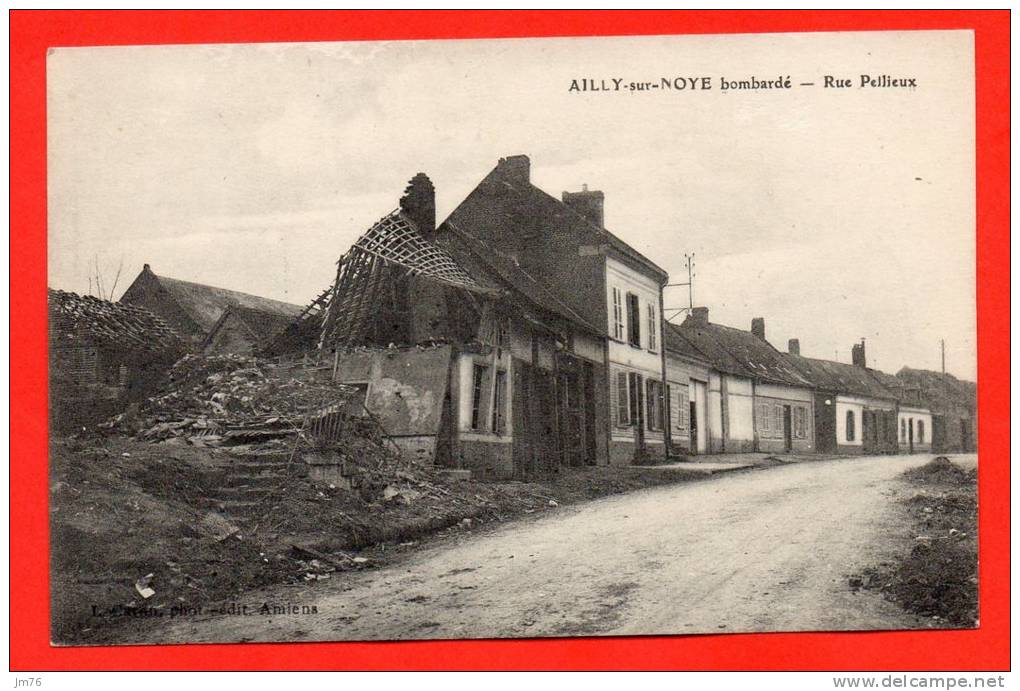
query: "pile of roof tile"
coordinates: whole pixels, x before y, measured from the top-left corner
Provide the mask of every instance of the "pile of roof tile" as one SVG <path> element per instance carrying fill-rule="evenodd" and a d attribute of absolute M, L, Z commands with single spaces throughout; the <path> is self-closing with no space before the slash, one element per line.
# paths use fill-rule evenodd
<path fill-rule="evenodd" d="M 215 356 L 186 355 L 170 369 L 166 385 L 152 398 L 145 401 L 136 412 L 119 415 L 109 423 L 109 427 L 153 442 L 179 438 L 198 446 L 256 444 L 285 438 L 300 432 L 305 421 L 320 411 L 331 410 L 346 400 L 354 391 L 349 387 L 300 377 L 271 363 L 251 357 L 231 354 Z"/>
<path fill-rule="evenodd" d="M 147 310 L 135 306 L 48 288 L 49 328 L 52 336 L 62 344 L 81 343 L 102 344 L 117 348 L 156 353 L 174 353 L 178 355 L 184 351 L 184 345 L 175 332 L 161 319 Z"/>

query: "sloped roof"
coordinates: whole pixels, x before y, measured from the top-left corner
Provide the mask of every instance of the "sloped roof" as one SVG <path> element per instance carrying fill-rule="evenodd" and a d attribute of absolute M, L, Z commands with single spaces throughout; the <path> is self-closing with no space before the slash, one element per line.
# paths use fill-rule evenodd
<path fill-rule="evenodd" d="M 296 318 L 303 310 L 302 306 L 253 295 L 233 290 L 157 275 L 152 274 L 188 315 L 206 332 L 212 329 L 228 307 L 238 306 Z"/>
<path fill-rule="evenodd" d="M 882 384 L 872 371 L 865 368 L 850 364 L 789 354 L 782 356 L 816 388 L 833 392 L 892 401 L 899 401 L 899 395 Z"/>
<path fill-rule="evenodd" d="M 767 342 L 746 331 L 689 317 L 676 330 L 682 341 L 672 340 L 673 344 L 682 347 L 685 340 L 697 351 L 701 351 L 713 367 L 723 372 L 766 382 L 792 386 L 811 387 L 811 382 L 787 362 L 782 354 Z M 667 339 L 667 349 L 672 342 Z"/>
<path fill-rule="evenodd" d="M 100 345 L 125 350 L 172 355 L 184 352 L 184 345 L 176 333 L 161 319 L 144 308 L 48 288 L 49 329 L 52 339 L 64 345 Z"/>
<path fill-rule="evenodd" d="M 501 174 L 501 163 L 494 168 L 449 216 L 463 231 L 480 240 L 489 237 L 484 227 L 509 222 L 520 237 L 538 237 L 552 233 L 570 232 L 584 239 L 585 244 L 595 246 L 606 244 L 635 262 L 663 278 L 667 277 L 667 272 L 609 230 L 598 226 L 569 206 L 524 179 L 509 180 L 506 174 Z"/>
<path fill-rule="evenodd" d="M 238 306 L 234 305 L 226 309 L 206 338 L 206 344 L 210 341 L 221 326 L 228 318 L 234 318 L 246 327 L 257 344 L 265 343 L 277 336 L 294 321 L 295 317 L 259 309 Z"/>
<path fill-rule="evenodd" d="M 921 398 L 933 412 L 945 413 L 952 409 L 959 411 L 966 411 L 972 414 L 976 411 L 977 401 L 977 385 L 973 382 L 959 379 L 949 373 L 943 374 L 936 371 L 904 367 L 896 374 L 896 378 L 920 389 Z"/>
<path fill-rule="evenodd" d="M 435 239 L 436 243 L 445 249 L 476 277 L 484 276 L 493 282 L 493 287 L 507 287 L 517 292 L 533 305 L 595 334 L 604 335 L 602 331 L 584 319 L 509 257 L 460 229 L 456 223 L 448 220 L 438 231 Z"/>

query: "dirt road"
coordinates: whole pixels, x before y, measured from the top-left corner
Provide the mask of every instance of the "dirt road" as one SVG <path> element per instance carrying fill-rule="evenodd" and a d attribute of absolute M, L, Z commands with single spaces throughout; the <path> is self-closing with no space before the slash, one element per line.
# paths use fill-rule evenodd
<path fill-rule="evenodd" d="M 927 625 L 872 592 L 850 592 L 847 576 L 901 548 L 903 536 L 895 495 L 906 490 L 897 477 L 905 468 L 931 460 L 929 456 L 890 456 L 803 463 L 769 469 L 731 473 L 702 482 L 653 489 L 597 501 L 432 546 L 386 568 L 333 576 L 331 580 L 258 592 L 243 600 L 251 614 L 180 618 L 159 629 L 161 641 L 263 641 L 603 635 L 913 628 Z M 260 614 L 263 603 L 288 609 L 286 614 Z"/>

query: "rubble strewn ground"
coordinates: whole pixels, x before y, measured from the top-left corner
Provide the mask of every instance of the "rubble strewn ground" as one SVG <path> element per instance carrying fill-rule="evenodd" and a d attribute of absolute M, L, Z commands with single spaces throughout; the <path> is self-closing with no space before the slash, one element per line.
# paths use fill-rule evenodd
<path fill-rule="evenodd" d="M 925 465 L 906 471 L 902 476 L 915 490 L 903 502 L 912 522 L 912 545 L 896 563 L 884 563 L 850 579 L 851 588 L 877 589 L 908 611 L 931 618 L 935 624 L 950 627 L 974 627 L 978 620 L 978 588 L 976 468 L 963 469 L 941 455 Z"/>
<path fill-rule="evenodd" d="M 57 439 L 51 443 L 52 637 L 57 644 L 89 644 L 129 640 L 138 627 L 152 626 L 155 616 L 225 606 L 247 590 L 274 583 L 313 584 L 347 570 L 371 568 L 384 563 L 392 553 L 413 549 L 423 538 L 446 531 L 465 531 L 519 516 L 554 510 L 561 505 L 648 486 L 701 478 L 705 475 L 630 468 L 567 469 L 547 481 L 488 483 L 444 480 L 434 469 L 410 466 L 364 438 L 358 462 L 366 468 L 362 482 L 349 489 L 304 478 L 298 464 L 291 466 L 283 481 L 252 504 L 234 498 L 231 480 L 239 464 L 252 463 L 248 454 L 239 457 L 228 448 L 194 446 L 174 437 L 159 444 L 115 435 Z"/>

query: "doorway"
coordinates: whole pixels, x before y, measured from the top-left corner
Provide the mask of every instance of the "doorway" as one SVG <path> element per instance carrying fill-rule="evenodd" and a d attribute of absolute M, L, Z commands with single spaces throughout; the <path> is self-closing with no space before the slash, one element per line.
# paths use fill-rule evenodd
<path fill-rule="evenodd" d="M 689 401 L 689 431 L 690 435 L 689 452 L 693 454 L 697 453 L 699 449 L 699 436 L 697 420 L 697 406 L 696 401 Z"/>
<path fill-rule="evenodd" d="M 790 405 L 784 405 L 783 408 L 784 442 L 784 450 L 787 452 L 791 452 L 793 448 L 792 443 L 792 413 Z"/>
<path fill-rule="evenodd" d="M 631 421 L 634 432 L 635 452 L 635 460 L 642 460 L 645 456 L 644 413 L 643 378 L 635 372 L 629 372 L 628 377 Z"/>

